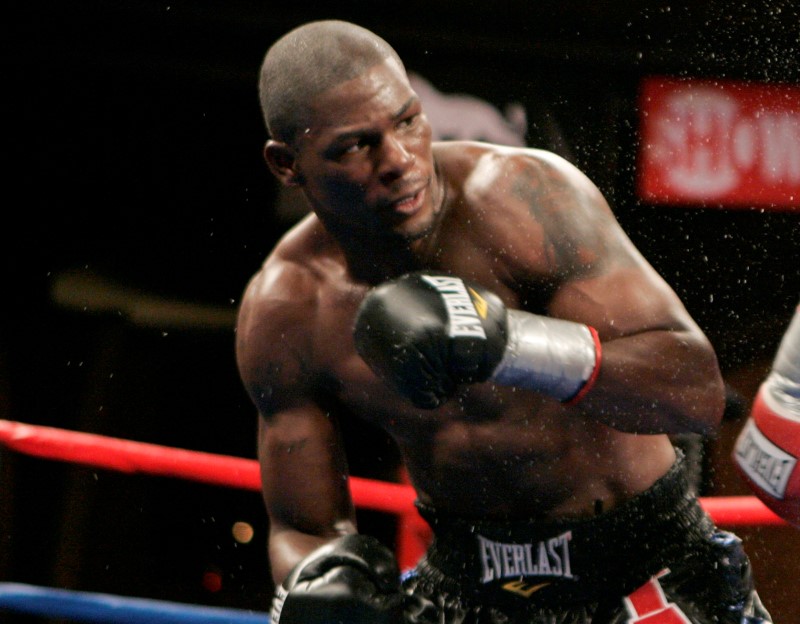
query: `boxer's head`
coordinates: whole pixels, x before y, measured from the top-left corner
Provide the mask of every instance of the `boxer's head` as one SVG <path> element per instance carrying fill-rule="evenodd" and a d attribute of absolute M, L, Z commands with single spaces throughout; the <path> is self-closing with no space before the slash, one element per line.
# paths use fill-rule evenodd
<path fill-rule="evenodd" d="M 271 138 L 291 144 L 298 133 L 307 126 L 310 105 L 316 96 L 332 87 L 361 75 L 370 68 L 392 57 L 399 65 L 403 65 L 392 47 L 377 35 L 357 25 L 337 20 L 325 20 L 308 23 L 292 30 L 276 41 L 268 50 L 261 67 L 259 85 L 259 97 L 266 126 Z"/>
<path fill-rule="evenodd" d="M 353 232 L 412 240 L 425 234 L 433 227 L 441 202 L 435 190 L 430 127 L 398 55 L 383 39 L 362 28 L 339 20 L 309 23 L 288 33 L 270 48 L 262 65 L 260 91 L 263 113 L 271 137 L 265 148 L 265 157 L 273 173 L 287 186 L 300 186 L 317 214 L 327 225 Z"/>

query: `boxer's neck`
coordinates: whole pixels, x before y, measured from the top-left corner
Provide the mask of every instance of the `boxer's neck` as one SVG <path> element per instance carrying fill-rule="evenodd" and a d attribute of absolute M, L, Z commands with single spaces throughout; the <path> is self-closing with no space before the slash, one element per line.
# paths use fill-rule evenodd
<path fill-rule="evenodd" d="M 377 240 L 373 237 L 350 236 L 345 240 L 339 238 L 350 274 L 357 280 L 374 285 L 409 272 L 429 267 L 438 245 L 436 245 L 438 229 L 415 241 Z"/>

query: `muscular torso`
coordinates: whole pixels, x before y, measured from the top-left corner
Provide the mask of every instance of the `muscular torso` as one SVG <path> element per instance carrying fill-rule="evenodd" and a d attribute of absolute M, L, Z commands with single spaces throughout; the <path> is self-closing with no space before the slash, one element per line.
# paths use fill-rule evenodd
<path fill-rule="evenodd" d="M 443 407 L 431 411 L 416 409 L 378 379 L 355 352 L 351 328 L 358 305 L 373 282 L 354 276 L 366 274 L 357 249 L 347 254 L 312 215 L 287 238 L 256 280 L 282 279 L 280 275 L 300 272 L 304 278 L 284 291 L 303 300 L 301 313 L 285 347 L 299 356 L 309 392 L 321 397 L 331 417 L 360 419 L 385 429 L 396 441 L 420 499 L 450 513 L 501 517 L 587 515 L 597 509 L 598 500 L 605 510 L 647 487 L 669 468 L 675 456 L 666 435 L 638 435 L 614 430 L 583 412 L 533 392 L 486 383 L 465 387 Z M 583 249 L 562 249 L 547 231 L 551 215 L 517 214 L 492 200 L 500 194 L 514 194 L 512 186 L 493 183 L 484 187 L 471 181 L 479 167 L 492 167 L 479 148 L 458 154 L 438 149 L 437 158 L 448 189 L 447 207 L 432 244 L 419 247 L 413 267 L 448 271 L 476 281 L 497 293 L 508 306 L 547 315 L 551 298 L 568 271 L 579 271 L 578 264 L 591 266 L 596 243 L 588 239 Z M 557 216 L 557 227 L 573 227 L 568 216 Z M 597 327 L 601 334 L 613 335 L 614 327 Z M 491 180 L 491 170 L 477 179 Z M 559 192 L 543 185 L 543 193 Z"/>
<path fill-rule="evenodd" d="M 649 486 L 674 459 L 663 436 L 642 436 L 618 432 L 552 400 L 532 392 L 486 383 L 463 387 L 457 396 L 437 410 L 418 410 L 380 381 L 355 352 L 350 334 L 356 307 L 367 288 L 342 278 L 331 284 L 331 292 L 325 295 L 325 327 L 319 334 L 317 349 L 318 365 L 334 382 L 336 403 L 344 413 L 377 425 L 387 431 L 398 444 L 412 480 L 422 501 L 461 515 L 532 516 L 546 514 L 556 516 L 591 513 L 600 499 L 606 508 Z"/>

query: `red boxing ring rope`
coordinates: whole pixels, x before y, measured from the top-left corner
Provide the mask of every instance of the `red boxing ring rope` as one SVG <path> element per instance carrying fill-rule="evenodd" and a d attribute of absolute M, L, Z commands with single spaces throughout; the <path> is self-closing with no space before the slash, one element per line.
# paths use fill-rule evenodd
<path fill-rule="evenodd" d="M 99 435 L 0 420 L 0 442 L 8 448 L 27 455 L 108 469 L 126 473 L 139 473 L 180 478 L 210 484 L 259 491 L 261 486 L 259 464 L 255 460 L 173 448 L 154 444 L 130 441 Z M 349 477 L 355 505 L 396 514 L 407 512 L 416 498 L 410 486 L 355 477 Z"/>
<path fill-rule="evenodd" d="M 33 456 L 119 471 L 181 478 L 210 484 L 259 491 L 261 486 L 259 466 L 257 460 L 213 454 L 48 427 L 24 424 L 0 419 L 0 443 L 12 450 Z M 430 530 L 414 508 L 415 494 L 411 486 L 351 476 L 349 482 L 354 504 L 358 507 L 399 515 L 398 561 L 402 569 L 412 567 L 424 551 Z M 788 523 L 769 509 L 756 496 L 730 496 L 726 497 L 702 497 L 699 502 L 717 524 L 730 526 L 783 525 Z"/>

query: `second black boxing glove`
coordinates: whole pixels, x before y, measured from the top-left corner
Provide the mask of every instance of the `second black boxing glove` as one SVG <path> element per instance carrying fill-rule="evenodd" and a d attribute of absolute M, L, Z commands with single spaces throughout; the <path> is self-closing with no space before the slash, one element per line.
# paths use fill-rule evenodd
<path fill-rule="evenodd" d="M 402 620 L 404 595 L 400 592 L 400 575 L 397 562 L 390 550 L 374 537 L 361 534 L 352 534 L 340 538 L 313 551 L 298 564 L 276 590 L 270 615 L 271 624 L 400 624 Z"/>
<path fill-rule="evenodd" d="M 354 337 L 356 349 L 374 372 L 420 408 L 436 408 L 452 396 L 459 384 L 491 380 L 501 385 L 520 387 L 544 393 L 566 402 L 573 402 L 582 397 L 591 386 L 599 370 L 601 347 L 597 333 L 587 325 L 506 308 L 500 298 L 483 287 L 452 276 L 428 273 L 411 273 L 376 287 L 364 298 L 355 320 Z"/>

